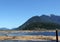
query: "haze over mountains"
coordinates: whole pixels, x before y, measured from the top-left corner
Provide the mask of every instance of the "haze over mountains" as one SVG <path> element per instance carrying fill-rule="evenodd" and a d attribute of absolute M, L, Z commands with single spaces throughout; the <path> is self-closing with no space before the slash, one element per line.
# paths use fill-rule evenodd
<path fill-rule="evenodd" d="M 10 29 L 3 27 L 4 28 L 0 28 L 0 30 L 10 30 Z"/>
<path fill-rule="evenodd" d="M 57 29 L 55 28 L 60 29 L 59 26 L 60 28 L 60 16 L 58 16 L 51 14 L 50 16 L 46 15 L 36 16 L 34 16 L 27 20 L 25 23 L 18 27 L 12 30 L 33 30 L 46 29 Z M 5 28 L 3 29 L 4 28 L 0 29 L 1 30 L 5 30 Z M 8 30 L 8 29 L 7 28 L 7 30 Z"/>

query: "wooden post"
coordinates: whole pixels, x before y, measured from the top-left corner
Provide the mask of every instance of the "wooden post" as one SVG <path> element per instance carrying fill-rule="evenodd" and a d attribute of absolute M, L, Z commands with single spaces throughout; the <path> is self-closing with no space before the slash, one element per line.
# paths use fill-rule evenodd
<path fill-rule="evenodd" d="M 56 42 L 58 42 L 58 30 L 56 30 Z"/>

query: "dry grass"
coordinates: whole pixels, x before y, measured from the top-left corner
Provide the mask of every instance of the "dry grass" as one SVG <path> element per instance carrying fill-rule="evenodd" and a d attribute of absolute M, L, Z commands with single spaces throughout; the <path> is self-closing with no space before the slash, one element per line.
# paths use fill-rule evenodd
<path fill-rule="evenodd" d="M 56 40 L 56 37 L 54 36 L 0 36 L 0 40 Z M 59 40 L 60 40 L 60 39 L 59 38 Z"/>
<path fill-rule="evenodd" d="M 0 36 L 0 40 L 56 40 L 56 37 L 54 36 Z M 39 31 L 38 31 L 32 30 L 34 31 L 30 30 L 26 30 L 22 31 L 24 30 L 17 31 L 13 30 L 15 31 L 11 30 L 13 31 L 0 31 L 0 32 L 5 33 L 18 32 L 41 32 Z M 47 31 L 50 32 L 55 32 L 55 30 L 45 30 L 45 31 L 41 31 L 43 32 Z M 59 39 L 60 41 L 60 37 L 59 35 Z"/>

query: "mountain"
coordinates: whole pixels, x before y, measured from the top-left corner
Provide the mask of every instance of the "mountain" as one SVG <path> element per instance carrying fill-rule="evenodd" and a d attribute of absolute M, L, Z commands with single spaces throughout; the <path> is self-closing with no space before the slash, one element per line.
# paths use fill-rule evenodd
<path fill-rule="evenodd" d="M 0 28 L 0 30 L 9 30 L 11 29 L 4 28 Z"/>
<path fill-rule="evenodd" d="M 53 21 L 58 24 L 60 24 L 60 16 L 52 15 L 50 16 Z"/>
<path fill-rule="evenodd" d="M 56 28 L 60 29 L 59 26 L 60 28 L 60 16 L 58 16 L 51 14 L 50 16 L 44 15 L 38 16 L 34 16 L 32 17 L 28 20 L 22 25 L 15 29 L 20 30 L 33 30 L 46 29 L 56 29 Z"/>

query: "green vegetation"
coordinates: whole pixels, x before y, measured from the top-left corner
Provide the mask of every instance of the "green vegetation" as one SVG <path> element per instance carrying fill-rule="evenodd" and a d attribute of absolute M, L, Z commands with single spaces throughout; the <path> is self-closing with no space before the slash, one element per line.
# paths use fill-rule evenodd
<path fill-rule="evenodd" d="M 16 30 L 42 30 L 46 29 L 51 30 L 56 29 L 60 29 L 60 16 L 50 15 L 52 16 L 41 15 L 43 16 L 34 16 L 29 19 L 27 20 L 29 21 L 27 21 L 22 25 L 15 29 Z"/>
<path fill-rule="evenodd" d="M 42 23 L 38 22 L 35 22 L 31 23 L 20 29 L 25 30 L 37 30 L 46 29 L 50 30 L 58 28 L 56 29 L 60 29 L 60 25 L 59 24 L 51 23 L 46 23 L 40 22 Z M 18 29 L 19 31 L 20 26 Z"/>

